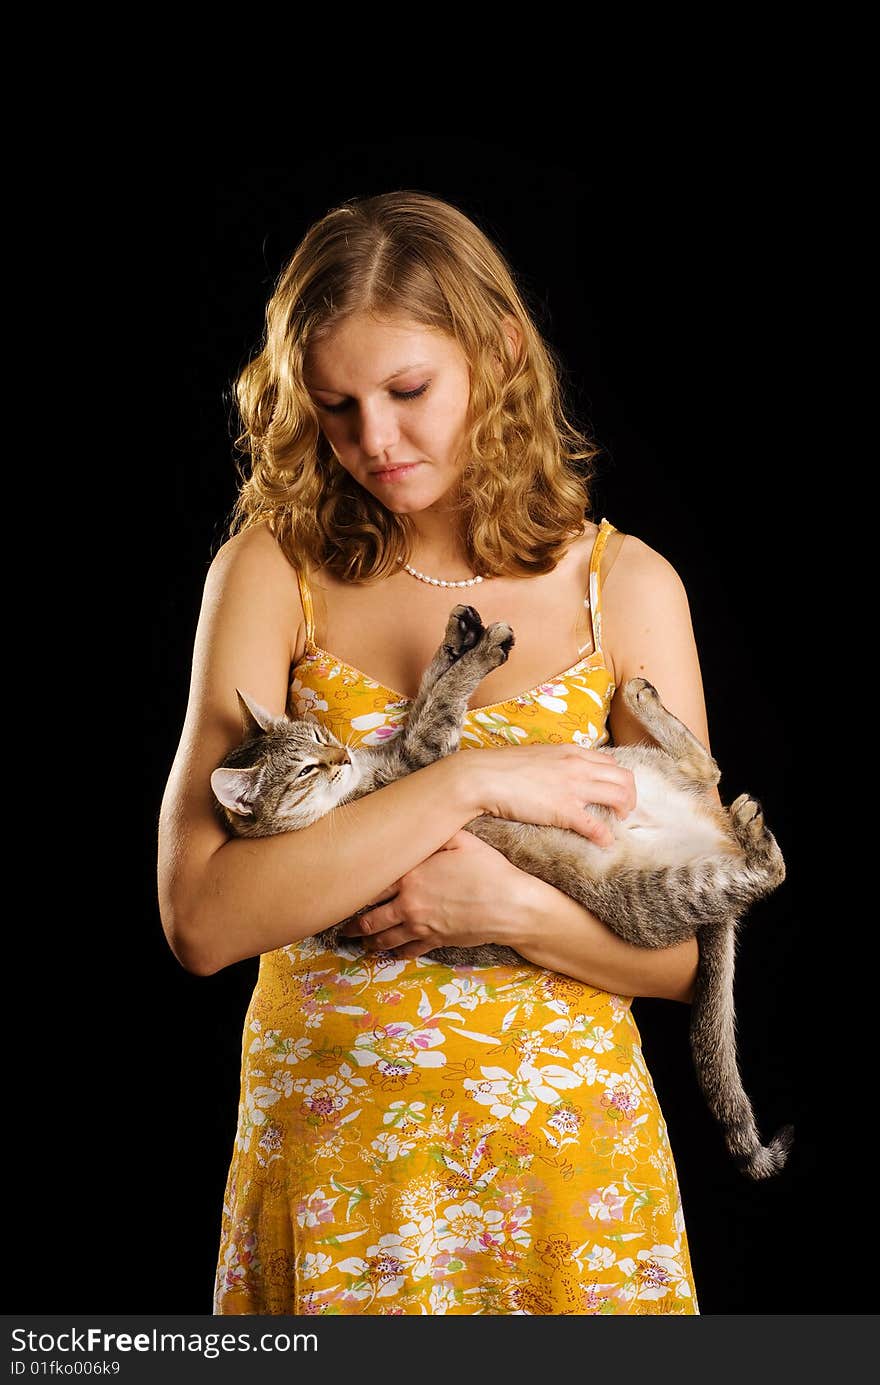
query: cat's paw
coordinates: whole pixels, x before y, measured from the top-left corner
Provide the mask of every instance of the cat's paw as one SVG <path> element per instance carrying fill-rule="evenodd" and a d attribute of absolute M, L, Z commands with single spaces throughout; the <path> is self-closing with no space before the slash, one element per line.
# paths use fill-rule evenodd
<path fill-rule="evenodd" d="M 629 700 L 633 701 L 640 705 L 644 706 L 654 702 L 659 702 L 659 696 L 655 687 L 647 679 L 636 677 L 628 680 L 625 690 Z"/>
<path fill-rule="evenodd" d="M 742 794 L 731 805 L 729 811 L 734 833 L 746 853 L 750 866 L 761 873 L 764 891 L 774 888 L 786 878 L 786 868 L 783 856 L 774 836 L 766 826 L 761 803 L 747 794 Z"/>
<path fill-rule="evenodd" d="M 738 836 L 744 840 L 759 840 L 764 830 L 764 820 L 761 806 L 759 802 L 747 794 L 742 794 L 731 804 L 729 812 Z"/>
<path fill-rule="evenodd" d="M 444 645 L 453 661 L 459 658 L 464 652 L 475 647 L 484 633 L 484 628 L 478 612 L 470 605 L 459 604 L 452 609 L 447 624 Z"/>
<path fill-rule="evenodd" d="M 515 642 L 514 632 L 506 622 L 494 622 L 485 630 L 481 643 L 481 650 L 489 667 L 494 669 L 507 661 L 511 649 Z"/>

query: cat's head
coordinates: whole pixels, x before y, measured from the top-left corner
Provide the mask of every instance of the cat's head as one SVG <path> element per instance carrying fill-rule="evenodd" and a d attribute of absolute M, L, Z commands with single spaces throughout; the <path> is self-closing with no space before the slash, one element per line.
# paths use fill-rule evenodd
<path fill-rule="evenodd" d="M 236 835 L 260 837 L 301 828 L 319 819 L 352 791 L 360 776 L 353 753 L 316 720 L 274 715 L 237 689 L 244 734 L 243 742 L 231 751 L 212 774 L 210 784 L 224 820 Z"/>

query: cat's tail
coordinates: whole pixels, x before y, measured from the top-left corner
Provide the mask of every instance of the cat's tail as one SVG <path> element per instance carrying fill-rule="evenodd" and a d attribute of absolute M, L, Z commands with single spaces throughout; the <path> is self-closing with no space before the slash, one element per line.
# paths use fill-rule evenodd
<path fill-rule="evenodd" d="M 736 923 L 732 921 L 726 924 L 706 925 L 698 934 L 700 957 L 691 1017 L 690 1037 L 697 1078 L 711 1111 L 721 1125 L 728 1149 L 743 1173 L 756 1180 L 770 1177 L 784 1167 L 793 1141 L 793 1126 L 786 1126 L 780 1129 L 767 1146 L 761 1144 L 752 1106 L 743 1087 L 737 1060 L 733 980 L 735 957 Z"/>

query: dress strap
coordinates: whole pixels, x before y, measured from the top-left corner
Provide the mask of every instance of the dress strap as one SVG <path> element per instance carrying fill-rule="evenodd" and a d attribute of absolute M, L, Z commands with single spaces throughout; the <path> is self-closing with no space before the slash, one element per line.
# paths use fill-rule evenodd
<path fill-rule="evenodd" d="M 593 546 L 590 564 L 588 586 L 588 594 L 584 601 L 584 605 L 590 607 L 594 652 L 602 652 L 602 635 L 601 620 L 602 616 L 600 570 L 603 552 L 609 535 L 617 530 L 608 519 L 603 518 Z"/>
<path fill-rule="evenodd" d="M 301 568 L 297 567 L 296 572 L 306 627 L 306 643 L 309 648 L 315 644 L 314 636 L 315 632 L 312 598 L 308 582 L 304 572 Z"/>

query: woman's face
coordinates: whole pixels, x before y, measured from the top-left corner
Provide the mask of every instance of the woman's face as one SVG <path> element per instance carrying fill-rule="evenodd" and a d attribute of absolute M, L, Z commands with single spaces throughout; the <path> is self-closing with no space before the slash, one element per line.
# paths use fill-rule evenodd
<path fill-rule="evenodd" d="M 463 467 L 470 380 L 467 360 L 456 342 L 445 334 L 398 317 L 381 320 L 359 313 L 339 325 L 327 339 L 312 344 L 305 358 L 304 379 L 321 421 L 322 430 L 338 461 L 357 482 L 395 513 L 410 513 L 434 507 L 455 484 Z M 415 464 L 395 475 L 389 469 L 403 464 Z"/>

